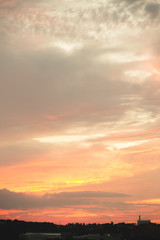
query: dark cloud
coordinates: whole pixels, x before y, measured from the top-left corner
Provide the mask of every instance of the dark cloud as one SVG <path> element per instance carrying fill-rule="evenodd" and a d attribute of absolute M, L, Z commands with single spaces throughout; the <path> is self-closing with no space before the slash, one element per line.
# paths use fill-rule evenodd
<path fill-rule="evenodd" d="M 141 65 L 141 62 L 117 63 L 109 61 L 109 55 L 115 54 L 120 55 L 126 54 L 127 50 L 118 48 L 96 48 L 94 45 L 85 47 L 68 55 L 61 50 L 54 48 L 49 50 L 37 51 L 20 52 L 16 55 L 12 53 L 6 53 L 1 55 L 1 74 L 0 102 L 1 114 L 0 126 L 1 132 L 1 140 L 9 139 L 16 140 L 24 138 L 47 135 L 60 131 L 62 132 L 71 127 L 82 124 L 86 126 L 92 122 L 93 124 L 106 122 L 108 124 L 122 120 L 126 113 L 132 109 L 139 108 L 149 111 L 154 115 L 159 112 L 159 85 L 158 81 L 150 81 L 151 76 L 146 82 L 139 83 L 132 81 L 128 81 L 124 73 L 128 68 L 135 69 Z M 106 54 L 106 61 L 99 61 L 104 54 Z M 133 96 L 133 100 L 129 100 L 130 96 Z M 51 116 L 50 120 L 47 116 Z"/>
<path fill-rule="evenodd" d="M 48 196 L 56 196 L 56 195 L 61 198 L 61 197 L 70 198 L 106 198 L 123 197 L 127 197 L 128 195 L 126 194 L 110 192 L 96 191 L 82 191 L 78 192 L 63 192 L 56 194 L 51 195 L 51 194 Z"/>
<path fill-rule="evenodd" d="M 100 204 L 99 199 L 117 198 L 121 198 L 128 197 L 128 195 L 120 193 L 116 193 L 97 191 L 92 191 L 70 192 L 64 192 L 52 194 L 47 194 L 40 197 L 23 193 L 18 193 L 12 192 L 6 189 L 2 189 L 1 191 L 0 189 L 0 208 L 3 209 L 29 209 L 33 208 L 34 209 L 41 208 L 54 207 L 52 208 L 60 207 L 83 206 L 93 204 Z"/>
<path fill-rule="evenodd" d="M 30 196 L 26 194 L 22 193 L 18 193 L 12 192 L 6 189 L 2 189 L 1 191 L 0 189 L 0 208 L 3 209 L 20 209 L 35 208 L 40 205 L 38 201 L 37 202 L 38 198 L 36 197 Z"/>
<path fill-rule="evenodd" d="M 116 120 L 130 107 L 121 103 L 124 95 L 134 94 L 138 94 L 138 85 L 127 82 L 123 80 L 123 73 L 120 65 L 117 63 L 117 70 L 115 73 L 115 65 L 109 62 L 103 63 L 97 61 L 96 58 L 101 56 L 103 49 L 94 50 L 94 46 L 80 50 L 74 54 L 68 55 L 59 50 L 53 49 L 49 52 L 49 50 L 32 53 L 21 53 L 20 56 L 3 56 L 1 71 L 1 93 L 0 98 L 1 116 L 0 127 L 6 135 L 5 129 L 9 129 L 8 134 L 15 134 L 14 130 L 19 129 L 17 133 L 34 133 L 40 127 L 42 132 L 48 131 L 55 128 L 58 121 L 50 121 L 45 117 L 49 115 L 59 117 L 60 115 L 60 123 L 64 124 L 68 122 L 86 122 L 91 121 L 95 122 Z M 113 52 L 106 50 L 106 54 Z M 106 114 L 98 114 L 101 112 L 106 112 Z"/>
<path fill-rule="evenodd" d="M 156 3 L 150 3 L 148 4 L 147 4 L 145 8 L 146 12 L 150 14 L 152 18 L 155 18 L 159 15 L 160 11 L 160 4 Z"/>

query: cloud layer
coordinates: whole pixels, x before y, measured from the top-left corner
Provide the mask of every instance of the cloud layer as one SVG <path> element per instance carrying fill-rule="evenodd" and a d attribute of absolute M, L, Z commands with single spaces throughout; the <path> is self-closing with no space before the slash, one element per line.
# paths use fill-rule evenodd
<path fill-rule="evenodd" d="M 90 205 L 92 206 L 97 204 L 100 198 L 104 201 L 108 198 L 112 199 L 113 198 L 123 198 L 128 196 L 125 194 L 119 193 L 115 193 L 99 191 L 90 191 L 68 192 L 64 192 L 52 194 L 47 194 L 38 197 L 33 195 L 29 195 L 24 193 L 18 193 L 12 192 L 6 189 L 2 189 L 1 191 L 0 189 L 0 196 L 1 200 L 0 207 L 2 209 L 35 209 L 51 207 L 54 208 L 60 208 L 78 206 L 83 206 Z"/>

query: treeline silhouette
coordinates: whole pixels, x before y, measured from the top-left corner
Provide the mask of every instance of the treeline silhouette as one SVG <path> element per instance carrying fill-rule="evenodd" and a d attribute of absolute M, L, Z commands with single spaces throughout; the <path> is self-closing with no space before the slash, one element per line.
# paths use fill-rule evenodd
<path fill-rule="evenodd" d="M 28 222 L 16 220 L 0 220 L 0 240 L 19 240 L 19 235 L 25 233 L 29 232 L 33 232 L 40 233 L 38 232 L 51 233 L 62 233 L 63 239 L 66 240 L 72 240 L 74 236 L 92 234 L 100 234 L 104 239 L 109 240 L 109 239 L 114 240 L 152 240 L 160 240 L 160 224 L 156 224 L 152 223 L 144 225 L 140 225 L 120 223 L 116 224 L 111 223 L 99 224 L 94 223 L 94 224 L 75 223 L 71 223 L 64 225 L 57 225 L 53 223 L 45 222 Z"/>

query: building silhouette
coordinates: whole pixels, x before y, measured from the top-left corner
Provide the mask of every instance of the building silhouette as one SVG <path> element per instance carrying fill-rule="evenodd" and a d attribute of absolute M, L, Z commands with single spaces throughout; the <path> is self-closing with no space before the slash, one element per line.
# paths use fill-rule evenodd
<path fill-rule="evenodd" d="M 141 215 L 139 215 L 139 219 L 137 221 L 137 225 L 148 224 L 150 223 L 150 220 L 143 220 L 141 219 Z"/>

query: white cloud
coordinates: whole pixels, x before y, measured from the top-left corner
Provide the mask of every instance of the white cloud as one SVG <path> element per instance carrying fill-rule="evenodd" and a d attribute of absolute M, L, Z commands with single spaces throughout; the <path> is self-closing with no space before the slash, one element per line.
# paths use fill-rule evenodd
<path fill-rule="evenodd" d="M 106 148 L 106 149 L 114 151 L 115 150 L 119 150 L 127 148 L 141 145 L 141 144 L 149 142 L 149 140 L 138 140 L 140 141 L 136 141 L 128 142 L 130 141 L 124 142 L 120 142 L 111 144 L 111 146 L 107 147 Z"/>
<path fill-rule="evenodd" d="M 106 135 L 102 134 L 90 134 L 88 135 L 70 135 L 58 136 L 54 136 L 39 138 L 34 138 L 34 140 L 36 140 L 40 142 L 47 143 L 62 143 L 79 142 L 84 141 L 92 139 L 101 138 L 99 137 L 103 137 Z"/>

